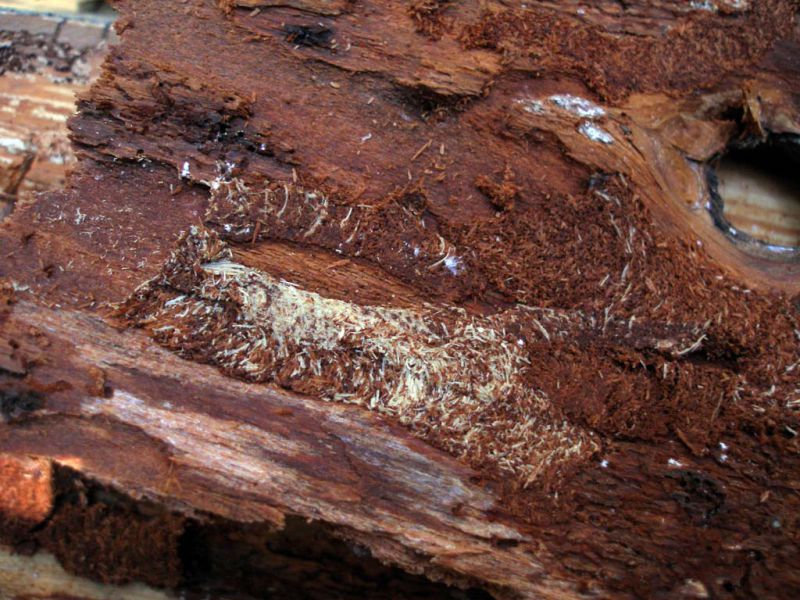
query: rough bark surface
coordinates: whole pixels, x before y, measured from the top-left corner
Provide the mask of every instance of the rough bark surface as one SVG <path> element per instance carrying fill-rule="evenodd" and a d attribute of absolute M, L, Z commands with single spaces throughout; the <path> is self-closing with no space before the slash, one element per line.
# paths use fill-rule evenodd
<path fill-rule="evenodd" d="M 0 231 L 7 302 L 0 325 L 2 402 L 0 475 L 15 492 L 0 495 L 2 540 L 24 551 L 43 547 L 70 572 L 116 585 L 135 580 L 167 589 L 203 588 L 259 596 L 263 581 L 296 582 L 306 596 L 384 594 L 388 597 L 438 597 L 451 592 L 406 574 L 501 598 L 793 598 L 800 594 L 798 410 L 800 403 L 800 271 L 795 248 L 776 259 L 773 250 L 719 226 L 714 161 L 733 146 L 771 147 L 796 158 L 800 129 L 800 29 L 797 2 L 504 2 L 189 0 L 173 3 L 120 0 L 120 39 L 69 125 L 79 162 L 64 189 L 16 210 Z M 285 549 L 315 530 L 345 559 L 326 565 L 310 542 L 306 564 Z M 280 531 L 288 532 L 282 550 L 263 558 Z M 329 573 L 354 571 L 366 570 L 344 583 Z M 293 535 L 302 519 L 319 529 Z M 396 584 L 363 591 L 378 579 Z"/>

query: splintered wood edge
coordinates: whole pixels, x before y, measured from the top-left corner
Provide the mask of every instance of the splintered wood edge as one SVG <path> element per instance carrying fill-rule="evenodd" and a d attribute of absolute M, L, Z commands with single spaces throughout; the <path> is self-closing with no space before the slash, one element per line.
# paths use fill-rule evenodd
<path fill-rule="evenodd" d="M 493 493 L 469 481 L 475 474 L 451 457 L 410 437 L 405 431 L 355 407 L 323 403 L 261 385 L 248 384 L 227 378 L 212 367 L 191 363 L 157 347 L 139 331 L 119 331 L 94 316 L 19 302 L 0 328 L 0 339 L 20 345 L 14 352 L 25 362 L 47 354 L 49 363 L 28 372 L 31 382 L 62 380 L 56 390 L 46 396 L 44 409 L 26 414 L 23 428 L 11 423 L 1 427 L 15 434 L 0 436 L 0 452 L 49 458 L 135 497 L 146 497 L 190 514 L 207 512 L 235 520 L 271 522 L 279 528 L 286 513 L 329 524 L 337 535 L 366 545 L 378 560 L 457 586 L 481 585 L 499 597 L 581 598 L 576 585 L 549 571 L 540 560 L 548 557 L 509 521 L 505 524 Z"/>

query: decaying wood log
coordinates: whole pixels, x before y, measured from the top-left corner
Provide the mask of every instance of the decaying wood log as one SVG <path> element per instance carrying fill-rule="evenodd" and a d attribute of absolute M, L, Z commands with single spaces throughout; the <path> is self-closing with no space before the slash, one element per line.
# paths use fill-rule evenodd
<path fill-rule="evenodd" d="M 69 125 L 78 163 L 64 188 L 17 208 L 0 230 L 4 287 L 0 337 L 0 542 L 0 569 L 19 574 L 23 554 L 64 584 L 30 593 L 155 597 L 199 593 L 228 597 L 793 598 L 800 593 L 798 409 L 800 405 L 800 200 L 792 193 L 800 151 L 800 27 L 797 2 L 501 2 L 193 0 L 172 3 L 119 0 L 120 39 Z M 1 577 L 8 596 L 24 592 Z"/>

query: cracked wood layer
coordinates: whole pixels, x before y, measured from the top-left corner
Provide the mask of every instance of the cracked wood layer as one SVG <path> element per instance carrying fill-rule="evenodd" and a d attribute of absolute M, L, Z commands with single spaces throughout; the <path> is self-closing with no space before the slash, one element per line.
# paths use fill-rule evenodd
<path fill-rule="evenodd" d="M 10 370 L 14 360 L 49 362 L 38 374 L 33 387 L 48 395 L 45 407 L 21 421 L 0 434 L 0 452 L 44 456 L 130 493 L 194 511 L 205 511 L 239 521 L 265 521 L 281 527 L 286 512 L 337 526 L 342 536 L 366 544 L 377 557 L 415 572 L 460 583 L 482 582 L 492 588 L 515 590 L 552 598 L 574 594 L 574 584 L 548 577 L 522 533 L 503 516 L 493 495 L 470 481 L 476 474 L 354 407 L 330 405 L 223 378 L 214 368 L 190 364 L 159 348 L 137 333 L 121 333 L 94 317 L 70 311 L 56 313 L 29 303 L 16 304 L 3 325 L 4 338 L 18 340 L 19 349 L 4 361 Z M 17 509 L 24 518 L 40 521 L 37 511 Z M 47 358 L 55 352 L 66 359 L 58 364 Z"/>
<path fill-rule="evenodd" d="M 797 3 L 789 0 L 754 2 L 491 2 L 177 1 L 119 1 L 121 39 L 69 125 L 79 162 L 65 189 L 18 209 L 2 228 L 0 271 L 14 297 L 0 328 L 3 404 L 0 451 L 72 469 L 134 497 L 145 497 L 184 513 L 281 526 L 295 516 L 316 520 L 390 564 L 459 585 L 482 587 L 498 597 L 794 597 L 798 591 L 798 395 L 800 388 L 799 263 L 762 255 L 719 227 L 712 212 L 716 160 L 732 146 L 796 145 L 800 131 Z M 12 497 L 12 530 L 25 538 L 25 511 L 40 516 L 50 506 Z M 82 549 L 61 555 L 74 569 Z M 180 585 L 174 573 L 156 585 Z"/>

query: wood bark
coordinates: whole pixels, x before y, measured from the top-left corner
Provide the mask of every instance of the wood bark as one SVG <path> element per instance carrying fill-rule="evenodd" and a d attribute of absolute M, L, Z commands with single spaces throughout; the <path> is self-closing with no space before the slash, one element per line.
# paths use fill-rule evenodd
<path fill-rule="evenodd" d="M 78 162 L 64 188 L 17 208 L 0 231 L 5 304 L 1 321 L 0 540 L 18 553 L 50 552 L 66 571 L 47 571 L 88 597 L 99 592 L 73 575 L 115 586 L 137 581 L 171 593 L 352 597 L 452 597 L 543 598 L 793 598 L 800 592 L 798 415 L 800 404 L 800 270 L 796 247 L 765 244 L 727 222 L 715 176 L 718 159 L 742 147 L 796 162 L 800 132 L 800 29 L 797 2 L 498 2 L 191 0 L 174 2 L 118 1 L 120 39 L 69 125 Z M 15 554 L 2 554 L 0 564 L 17 570 Z"/>

